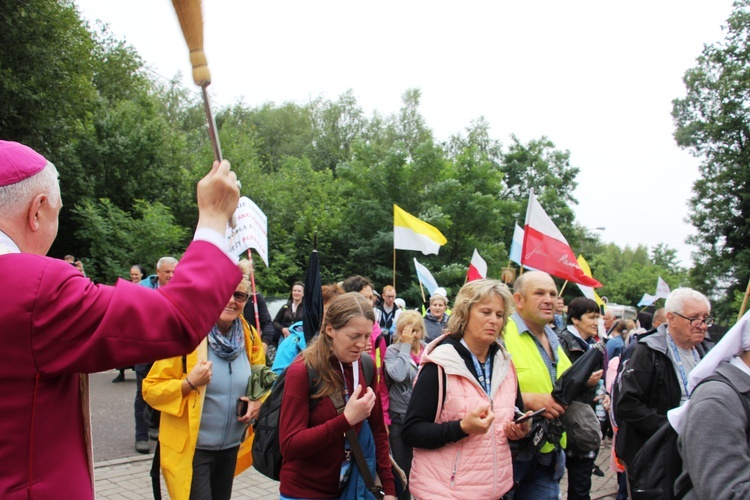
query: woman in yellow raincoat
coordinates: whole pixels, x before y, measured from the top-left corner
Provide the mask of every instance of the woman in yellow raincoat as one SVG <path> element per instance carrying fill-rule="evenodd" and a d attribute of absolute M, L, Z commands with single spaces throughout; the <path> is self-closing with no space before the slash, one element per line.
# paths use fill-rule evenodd
<path fill-rule="evenodd" d="M 190 355 L 157 361 L 143 382 L 143 398 L 151 407 L 162 412 L 159 439 L 161 450 L 161 468 L 172 500 L 211 498 L 215 500 L 230 498 L 234 476 L 251 465 L 250 447 L 253 434 L 247 424 L 255 417 L 266 394 L 256 400 L 250 400 L 246 395 L 253 365 L 265 365 L 265 355 L 259 334 L 242 318 L 242 310 L 250 294 L 249 261 L 243 260 L 238 264 L 245 277 L 237 287 L 216 324 L 203 342 Z M 238 403 L 238 399 L 248 404 L 246 410 Z"/>

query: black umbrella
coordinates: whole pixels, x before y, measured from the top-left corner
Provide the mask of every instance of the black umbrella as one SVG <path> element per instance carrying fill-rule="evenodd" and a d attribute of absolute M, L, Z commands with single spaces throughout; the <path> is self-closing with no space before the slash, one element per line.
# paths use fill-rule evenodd
<path fill-rule="evenodd" d="M 309 345 L 310 340 L 318 333 L 321 326 L 323 315 L 323 309 L 322 286 L 320 275 L 320 268 L 317 249 L 317 233 L 314 237 L 313 248 L 306 274 L 305 281 L 305 291 L 303 299 L 303 330 L 306 343 Z"/>
<path fill-rule="evenodd" d="M 568 405 L 573 401 L 582 393 L 591 389 L 586 386 L 587 382 L 593 372 L 603 368 L 605 355 L 605 346 L 603 342 L 598 342 L 585 352 L 582 356 L 556 380 L 553 388 L 552 395 L 556 401 L 564 405 Z"/>

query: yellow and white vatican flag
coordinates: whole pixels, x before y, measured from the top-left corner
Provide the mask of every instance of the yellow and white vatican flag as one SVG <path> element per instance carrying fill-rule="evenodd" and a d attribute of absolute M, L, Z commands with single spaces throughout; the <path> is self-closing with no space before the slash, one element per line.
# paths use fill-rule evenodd
<path fill-rule="evenodd" d="M 421 251 L 424 255 L 431 254 L 438 254 L 440 246 L 444 245 L 447 241 L 441 232 L 433 226 L 409 214 L 394 204 L 394 249 Z"/>

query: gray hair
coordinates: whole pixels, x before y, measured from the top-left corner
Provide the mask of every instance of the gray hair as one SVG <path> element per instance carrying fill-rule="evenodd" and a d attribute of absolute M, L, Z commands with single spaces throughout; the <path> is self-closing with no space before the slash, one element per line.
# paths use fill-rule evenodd
<path fill-rule="evenodd" d="M 710 313 L 711 307 L 710 302 L 705 295 L 693 289 L 685 287 L 681 287 L 672 291 L 666 300 L 664 309 L 665 309 L 667 313 L 682 313 L 686 301 L 691 301 L 691 300 L 704 302 Z"/>
<path fill-rule="evenodd" d="M 0 217 L 7 218 L 13 218 L 23 213 L 28 207 L 31 200 L 37 195 L 42 193 L 47 195 L 51 205 L 57 207 L 61 205 L 61 199 L 58 181 L 59 173 L 52 162 L 48 162 L 42 170 L 30 177 L 10 185 L 0 187 Z"/>
<path fill-rule="evenodd" d="M 156 266 L 156 269 L 159 270 L 163 264 L 174 264 L 174 265 L 178 264 L 178 260 L 173 257 L 169 256 L 166 256 L 159 259 Z"/>

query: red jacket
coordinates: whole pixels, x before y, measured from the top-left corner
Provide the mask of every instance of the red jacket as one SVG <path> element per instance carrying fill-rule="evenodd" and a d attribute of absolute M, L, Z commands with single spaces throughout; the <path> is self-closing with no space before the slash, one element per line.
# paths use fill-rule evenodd
<path fill-rule="evenodd" d="M 93 498 L 93 486 L 87 376 L 81 374 L 141 363 L 191 352 L 213 325 L 240 279 L 239 269 L 211 243 L 196 241 L 186 251 L 169 286 L 156 291 L 121 280 L 114 286 L 97 286 L 66 262 L 36 255 L 19 253 L 0 255 L 0 339 L 5 353 L 0 367 L 0 397 L 4 415 L 0 420 L 0 499 Z"/>

